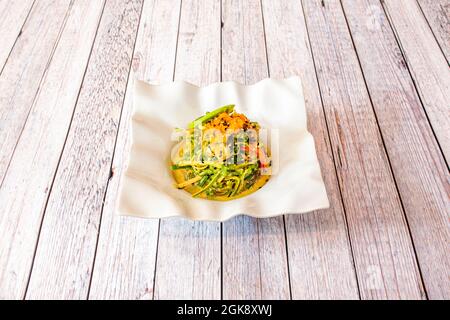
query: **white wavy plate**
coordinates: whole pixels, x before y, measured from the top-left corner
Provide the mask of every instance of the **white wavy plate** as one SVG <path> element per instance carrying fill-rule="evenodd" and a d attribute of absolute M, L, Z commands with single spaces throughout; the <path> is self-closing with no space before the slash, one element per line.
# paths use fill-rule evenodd
<path fill-rule="evenodd" d="M 183 82 L 176 82 L 164 85 L 152 85 L 136 80 L 134 87 L 134 110 L 132 118 L 132 144 L 127 168 L 122 175 L 118 205 L 119 214 L 147 218 L 160 218 L 172 216 L 180 216 L 196 220 L 224 221 L 236 215 L 243 214 L 260 218 L 286 214 L 297 214 L 328 207 L 329 204 L 316 155 L 313 138 L 307 130 L 305 106 L 300 77 L 292 77 L 284 80 L 265 79 L 253 85 L 246 86 L 233 82 L 216 83 L 202 88 Z M 244 113 L 251 120 L 259 122 L 263 128 L 278 129 L 279 136 L 278 145 L 280 158 L 272 158 L 274 167 L 278 167 L 278 171 L 262 189 L 244 198 L 223 202 L 192 198 L 190 194 L 173 186 L 174 182 L 168 166 L 171 148 L 175 145 L 170 136 L 174 127 L 185 128 L 189 122 L 208 111 L 227 104 L 235 104 L 237 112 Z"/>

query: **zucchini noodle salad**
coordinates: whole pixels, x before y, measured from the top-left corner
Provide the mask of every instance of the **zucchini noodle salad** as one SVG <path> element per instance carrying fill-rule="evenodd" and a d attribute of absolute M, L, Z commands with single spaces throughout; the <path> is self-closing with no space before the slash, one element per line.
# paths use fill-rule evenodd
<path fill-rule="evenodd" d="M 188 192 L 194 197 L 212 200 L 225 201 L 236 199 L 250 194 L 260 189 L 269 180 L 271 173 L 270 153 L 259 137 L 260 126 L 257 122 L 251 121 L 243 114 L 235 112 L 235 105 L 227 105 L 207 113 L 188 124 L 187 129 L 176 129 L 180 135 L 177 144 L 173 150 L 170 166 L 171 171 L 176 182 L 175 186 Z"/>

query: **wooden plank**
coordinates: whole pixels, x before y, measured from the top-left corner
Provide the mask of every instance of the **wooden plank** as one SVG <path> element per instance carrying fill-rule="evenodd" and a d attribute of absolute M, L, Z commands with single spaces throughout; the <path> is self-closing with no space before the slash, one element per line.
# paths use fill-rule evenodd
<path fill-rule="evenodd" d="M 305 23 L 300 3 L 292 1 L 276 2 L 263 0 L 263 10 L 270 76 L 277 78 L 283 78 L 295 75 L 301 76 L 308 118 L 308 128 L 314 137 L 317 152 L 330 203 L 330 209 L 299 215 L 286 215 L 287 244 L 292 292 L 292 299 L 358 299 L 358 290 L 350 245 L 347 233 L 345 217 L 334 165 L 332 152 L 329 139 L 313 62 L 311 55 Z"/>
<path fill-rule="evenodd" d="M 71 10 L 65 27 L 41 87 L 13 156 L 10 166 L 0 190 L 0 242 L 8 245 L 0 247 L 0 298 L 21 299 L 24 295 L 34 254 L 44 207 L 63 147 L 86 67 L 103 7 L 103 2 L 83 0 L 75 3 Z"/>
<path fill-rule="evenodd" d="M 98 246 L 89 298 L 94 299 L 152 299 L 159 221 L 152 219 L 137 219 L 115 215 L 115 204 L 118 193 L 120 177 L 126 163 L 130 145 L 130 125 L 132 110 L 132 89 L 133 81 L 130 79 L 123 109 L 116 148 L 113 161 L 114 174 L 109 181 L 104 205 Z M 150 81 L 170 81 L 173 77 L 181 1 L 151 0 L 144 3 L 133 61 L 133 77 Z"/>
<path fill-rule="evenodd" d="M 414 80 L 429 120 L 448 164 L 450 161 L 450 113 L 449 109 L 450 85 L 450 75 L 448 63 L 438 45 L 416 1 L 393 1 L 387 0 L 383 2 L 387 14 L 400 45 L 408 67 Z"/>
<path fill-rule="evenodd" d="M 219 299 L 221 295 L 221 233 L 220 223 L 214 222 L 196 222 L 180 218 L 161 220 L 155 284 L 155 299 Z M 214 82 L 220 81 L 220 30 L 221 26 L 220 15 L 220 0 L 207 1 L 209 2 L 191 1 L 183 1 L 180 20 L 180 27 L 175 72 L 175 78 L 179 80 L 185 80 L 197 85 L 204 85 Z"/>
<path fill-rule="evenodd" d="M 44 0 L 38 2 L 33 8 L 27 21 L 23 27 L 23 33 L 16 43 L 0 76 L 0 123 L 3 123 L 0 127 L 0 184 L 3 179 L 16 144 L 26 120 L 42 79 L 45 73 L 57 42 L 63 28 L 71 1 L 67 0 L 58 1 Z"/>
<path fill-rule="evenodd" d="M 343 6 L 361 64 L 378 120 L 411 230 L 428 297 L 434 299 L 450 298 L 450 255 L 448 251 L 450 240 L 449 216 L 450 206 L 448 199 L 450 192 L 448 182 L 450 178 L 448 170 L 430 127 L 408 71 L 402 58 L 395 38 L 378 0 L 353 1 L 345 0 Z M 378 12 L 371 24 L 367 25 L 367 12 Z"/>
<path fill-rule="evenodd" d="M 284 227 L 282 216 L 275 219 L 257 219 L 246 216 L 240 216 L 223 223 L 223 299 L 245 299 L 249 300 L 260 299 L 289 299 L 290 297 Z"/>
<path fill-rule="evenodd" d="M 246 216 L 238 216 L 223 223 L 223 299 L 289 299 L 290 297 L 283 217 L 264 219 L 257 219 Z M 222 81 L 234 80 L 244 84 L 251 84 L 266 78 L 268 74 L 261 5 L 259 0 L 246 1 L 240 0 L 222 1 Z"/>
<path fill-rule="evenodd" d="M 342 195 L 347 217 L 349 231 L 362 299 L 421 299 L 425 297 L 415 255 L 400 201 L 371 103 L 352 43 L 340 2 L 336 0 L 308 1 L 303 2 L 308 30 L 327 121 Z"/>
<path fill-rule="evenodd" d="M 0 47 L 0 70 L 2 70 L 4 65 L 6 62 L 13 47 L 17 40 L 17 38 L 21 36 L 22 28 L 34 3 L 34 0 L 25 0 L 21 1 L 4 1 L 0 2 L 0 30 L 2 30 L 0 37 L 0 43 L 3 43 Z"/>
<path fill-rule="evenodd" d="M 446 58 L 448 63 L 450 63 L 450 2 L 447 0 L 418 0 L 418 3 L 428 23 Z"/>
<path fill-rule="evenodd" d="M 48 298 L 69 299 L 83 299 L 87 297 L 96 247 L 100 218 L 107 182 L 110 172 L 113 152 L 121 110 L 125 92 L 142 5 L 142 1 L 117 1 L 107 1 L 101 21 L 68 136 L 48 201 L 26 297 L 30 299 Z"/>

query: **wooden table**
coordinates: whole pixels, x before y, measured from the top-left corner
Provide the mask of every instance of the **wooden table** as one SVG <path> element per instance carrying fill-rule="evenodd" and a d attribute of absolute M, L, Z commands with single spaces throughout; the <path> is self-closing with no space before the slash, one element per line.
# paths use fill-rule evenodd
<path fill-rule="evenodd" d="M 0 298 L 33 299 L 45 298 L 78 299 L 128 298 L 133 299 L 433 299 L 450 298 L 450 179 L 448 163 L 450 159 L 450 0 L 261 0 L 133 0 L 0 0 Z M 179 78 L 200 86 L 229 79 L 249 84 L 268 77 L 281 78 L 299 74 L 303 82 L 310 131 L 313 135 L 331 205 L 327 210 L 260 220 L 243 216 L 221 223 L 195 222 L 181 219 L 147 220 L 116 216 L 114 211 L 119 179 L 128 153 L 133 78 L 166 83 Z"/>

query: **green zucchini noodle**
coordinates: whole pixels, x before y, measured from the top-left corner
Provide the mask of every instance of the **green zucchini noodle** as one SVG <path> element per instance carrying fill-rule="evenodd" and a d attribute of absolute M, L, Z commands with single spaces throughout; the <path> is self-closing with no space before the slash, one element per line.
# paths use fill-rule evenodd
<path fill-rule="evenodd" d="M 200 197 L 212 198 L 216 197 L 235 198 L 251 189 L 261 177 L 262 173 L 270 169 L 270 162 L 268 153 L 264 145 L 258 139 L 259 124 L 255 122 L 250 122 L 245 116 L 234 111 L 234 105 L 228 105 L 205 114 L 188 125 L 187 133 L 180 143 L 175 157 L 172 161 L 171 170 L 182 172 L 182 179 L 175 185 L 179 188 L 187 190 L 195 197 Z"/>

